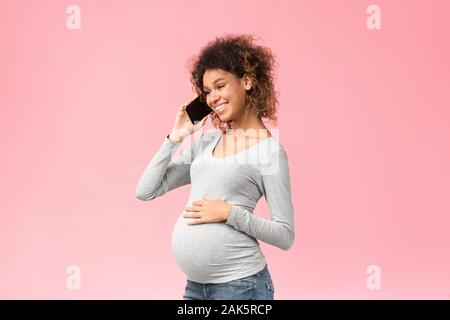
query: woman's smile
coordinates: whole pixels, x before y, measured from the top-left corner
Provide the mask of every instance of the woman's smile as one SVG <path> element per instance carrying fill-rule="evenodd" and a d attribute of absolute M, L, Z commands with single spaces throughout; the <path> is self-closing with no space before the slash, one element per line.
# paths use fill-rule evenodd
<path fill-rule="evenodd" d="M 217 113 L 222 113 L 228 104 L 229 103 L 224 103 L 222 104 L 215 108 L 215 109 Z"/>

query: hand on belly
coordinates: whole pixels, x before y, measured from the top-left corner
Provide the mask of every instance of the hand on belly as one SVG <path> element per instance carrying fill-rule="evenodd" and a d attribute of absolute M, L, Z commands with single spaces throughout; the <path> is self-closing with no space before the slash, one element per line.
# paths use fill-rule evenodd
<path fill-rule="evenodd" d="M 183 214 L 183 217 L 188 218 L 197 218 L 186 225 L 192 225 L 206 223 L 210 223 L 227 221 L 230 214 L 233 205 L 221 199 L 200 199 L 202 200 L 193 201 L 191 207 L 186 207 L 184 211 L 188 211 L 192 213 Z"/>

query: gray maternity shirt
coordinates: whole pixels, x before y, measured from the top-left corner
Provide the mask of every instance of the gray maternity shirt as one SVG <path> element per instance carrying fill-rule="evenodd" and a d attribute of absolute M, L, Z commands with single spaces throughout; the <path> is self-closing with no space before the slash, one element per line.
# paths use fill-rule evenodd
<path fill-rule="evenodd" d="M 262 270 L 266 264 L 265 256 L 261 250 L 258 240 L 285 250 L 289 249 L 294 241 L 294 210 L 291 199 L 291 189 L 287 154 L 275 135 L 262 139 L 256 144 L 235 154 L 219 158 L 211 155 L 223 134 L 219 129 L 211 129 L 203 132 L 174 160 L 172 159 L 181 143 L 177 143 L 165 138 L 143 173 L 136 188 L 136 197 L 141 200 L 151 200 L 161 196 L 167 192 L 183 185 L 191 184 L 190 195 L 186 206 L 192 206 L 192 201 L 211 198 L 219 198 L 233 205 L 227 221 L 215 223 L 205 223 L 187 226 L 187 222 L 197 218 L 186 218 L 182 216 L 188 211 L 181 211 L 172 233 L 172 250 L 177 263 L 189 280 L 201 283 L 222 283 L 252 275 Z M 264 194 L 271 218 L 269 221 L 252 213 L 256 204 Z M 191 138 L 198 134 L 198 130 Z"/>

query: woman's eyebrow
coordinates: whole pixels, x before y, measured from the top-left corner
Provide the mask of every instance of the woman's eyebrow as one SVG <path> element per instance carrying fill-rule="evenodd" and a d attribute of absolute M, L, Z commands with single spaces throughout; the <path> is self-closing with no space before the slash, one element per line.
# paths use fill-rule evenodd
<path fill-rule="evenodd" d="M 213 84 L 214 84 L 218 81 L 220 80 L 224 80 L 226 79 L 219 77 L 221 78 L 216 78 L 218 79 L 214 80 Z M 204 89 L 207 89 L 206 85 L 205 87 L 204 85 Z"/>

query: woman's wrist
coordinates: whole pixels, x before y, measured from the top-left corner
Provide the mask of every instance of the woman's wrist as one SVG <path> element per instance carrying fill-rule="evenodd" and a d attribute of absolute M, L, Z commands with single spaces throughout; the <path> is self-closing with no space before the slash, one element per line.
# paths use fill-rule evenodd
<path fill-rule="evenodd" d="M 177 135 L 173 133 L 170 133 L 167 137 L 168 139 L 175 143 L 180 143 L 182 142 L 184 137 L 182 136 Z"/>
<path fill-rule="evenodd" d="M 224 215 L 224 220 L 227 221 L 231 213 L 232 209 L 232 204 L 229 204 L 229 207 L 226 211 Z"/>

